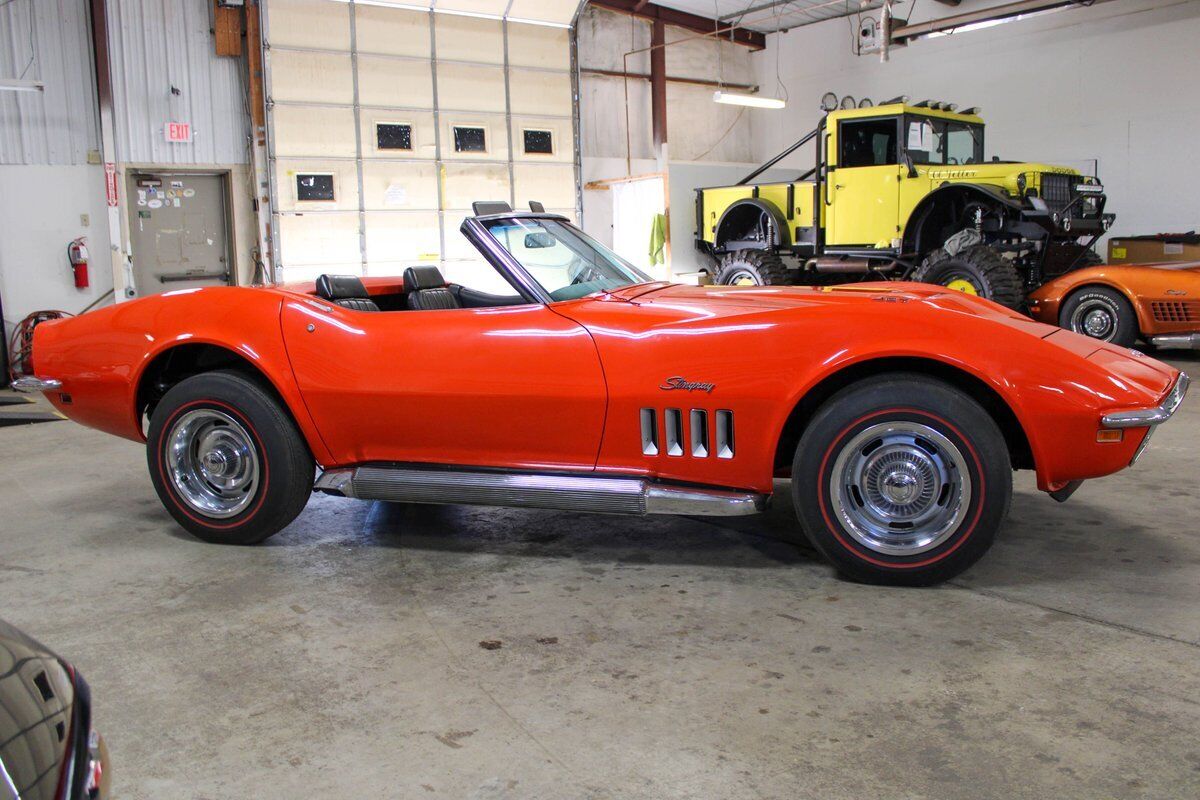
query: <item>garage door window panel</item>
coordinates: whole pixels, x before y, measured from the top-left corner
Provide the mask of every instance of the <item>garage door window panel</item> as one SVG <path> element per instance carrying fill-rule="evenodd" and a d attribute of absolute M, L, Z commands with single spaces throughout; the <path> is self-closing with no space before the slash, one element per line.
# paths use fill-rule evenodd
<path fill-rule="evenodd" d="M 296 198 L 298 203 L 312 202 L 317 203 L 336 203 L 335 175 L 327 173 L 302 173 L 296 175 Z"/>
<path fill-rule="evenodd" d="M 527 128 L 522 131 L 523 150 L 526 155 L 537 155 L 554 156 L 554 149 L 553 131 L 544 129 L 533 129 Z"/>
<path fill-rule="evenodd" d="M 455 152 L 484 154 L 488 154 L 487 141 L 487 128 L 483 126 L 455 125 L 452 128 L 453 144 Z"/>
<path fill-rule="evenodd" d="M 413 128 L 411 124 L 405 123 L 379 122 L 376 126 L 376 146 L 379 151 L 411 153 L 413 149 Z"/>

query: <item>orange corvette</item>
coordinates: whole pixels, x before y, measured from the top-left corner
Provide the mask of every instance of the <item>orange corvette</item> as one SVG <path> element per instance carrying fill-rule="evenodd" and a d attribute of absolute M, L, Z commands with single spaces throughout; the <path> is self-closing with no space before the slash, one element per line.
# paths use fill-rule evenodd
<path fill-rule="evenodd" d="M 1140 337 L 1157 346 L 1200 348 L 1200 261 L 1154 264 L 1093 266 L 1073 271 L 1045 283 L 1028 297 L 1031 317 L 1098 339 L 1129 347 Z"/>
<path fill-rule="evenodd" d="M 1064 500 L 1082 480 L 1118 472 L 1136 460 L 1155 426 L 1169 419 L 1187 391 L 1187 376 L 1150 358 L 1030 320 L 987 301 L 926 284 L 881 283 L 839 287 L 703 287 L 654 282 L 559 217 L 488 205 L 461 228 L 481 256 L 477 264 L 459 265 L 451 283 L 433 266 L 410 267 L 401 280 L 324 276 L 304 287 L 212 288 L 174 291 L 37 327 L 32 351 L 36 376 L 21 382 L 82 424 L 146 443 L 150 477 L 166 508 L 182 526 L 207 542 L 258 543 L 294 520 L 313 491 L 384 501 L 520 506 L 622 514 L 742 515 L 760 512 L 787 476 L 803 530 L 836 567 L 856 580 L 925 585 L 960 573 L 990 548 L 1009 506 L 1013 469 L 1035 469 L 1039 487 Z"/>

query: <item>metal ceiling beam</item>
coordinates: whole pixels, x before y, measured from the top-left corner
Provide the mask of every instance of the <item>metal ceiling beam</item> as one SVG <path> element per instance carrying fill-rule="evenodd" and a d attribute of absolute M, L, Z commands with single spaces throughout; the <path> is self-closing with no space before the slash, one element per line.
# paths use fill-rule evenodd
<path fill-rule="evenodd" d="M 727 22 L 743 19 L 750 15 L 782 6 L 795 6 L 779 11 L 779 17 L 797 14 L 811 14 L 819 9 L 837 7 L 839 12 L 811 19 L 813 23 L 839 17 L 849 16 L 867 10 L 878 8 L 882 3 L 878 0 L 872 0 L 852 10 L 847 10 L 846 0 L 828 0 L 821 2 L 798 3 L 794 0 L 772 0 L 734 13 L 722 15 L 718 21 Z M 948 2 L 956 5 L 960 0 L 939 0 L 939 2 Z M 802 21 L 801 25 L 810 23 Z"/>
<path fill-rule="evenodd" d="M 757 50 L 765 48 L 765 33 L 739 27 L 729 28 L 720 21 L 705 17 L 639 0 L 588 0 L 591 5 L 613 11 L 686 29 L 701 34 L 713 34 L 719 30 L 721 40 L 728 41 Z"/>

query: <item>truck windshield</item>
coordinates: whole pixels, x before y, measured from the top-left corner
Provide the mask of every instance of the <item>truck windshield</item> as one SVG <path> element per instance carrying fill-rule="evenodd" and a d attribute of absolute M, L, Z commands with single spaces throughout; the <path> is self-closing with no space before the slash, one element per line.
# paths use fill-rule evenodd
<path fill-rule="evenodd" d="M 910 117 L 907 124 L 905 141 L 906 151 L 915 164 L 945 165 L 977 164 L 983 162 L 983 125 L 925 117 Z"/>
<path fill-rule="evenodd" d="M 553 218 L 504 218 L 482 222 L 490 233 L 556 301 L 578 298 L 599 291 L 607 291 L 652 280 L 614 253 L 572 226 Z"/>

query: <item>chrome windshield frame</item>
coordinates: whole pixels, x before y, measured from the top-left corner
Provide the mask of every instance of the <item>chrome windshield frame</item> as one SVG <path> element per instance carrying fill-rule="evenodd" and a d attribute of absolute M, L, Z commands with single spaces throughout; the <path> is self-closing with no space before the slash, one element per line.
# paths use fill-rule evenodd
<path fill-rule="evenodd" d="M 569 224 L 569 220 L 558 215 L 550 214 L 506 214 L 481 216 L 473 216 L 465 218 L 459 230 L 475 247 L 485 259 L 511 283 L 525 299 L 532 303 L 547 305 L 555 301 L 549 294 L 528 272 L 524 267 L 490 232 L 481 222 L 509 218 L 541 218 L 554 219 Z"/>
<path fill-rule="evenodd" d="M 459 230 L 469 240 L 491 265 L 499 271 L 528 301 L 547 305 L 558 302 L 499 241 L 491 232 L 485 223 L 510 220 L 546 220 L 556 222 L 574 230 L 586 241 L 592 239 L 563 215 L 545 212 L 507 212 L 496 214 L 466 217 Z M 647 280 L 629 285 L 640 285 L 653 280 Z M 640 276 L 641 271 L 630 265 Z"/>

